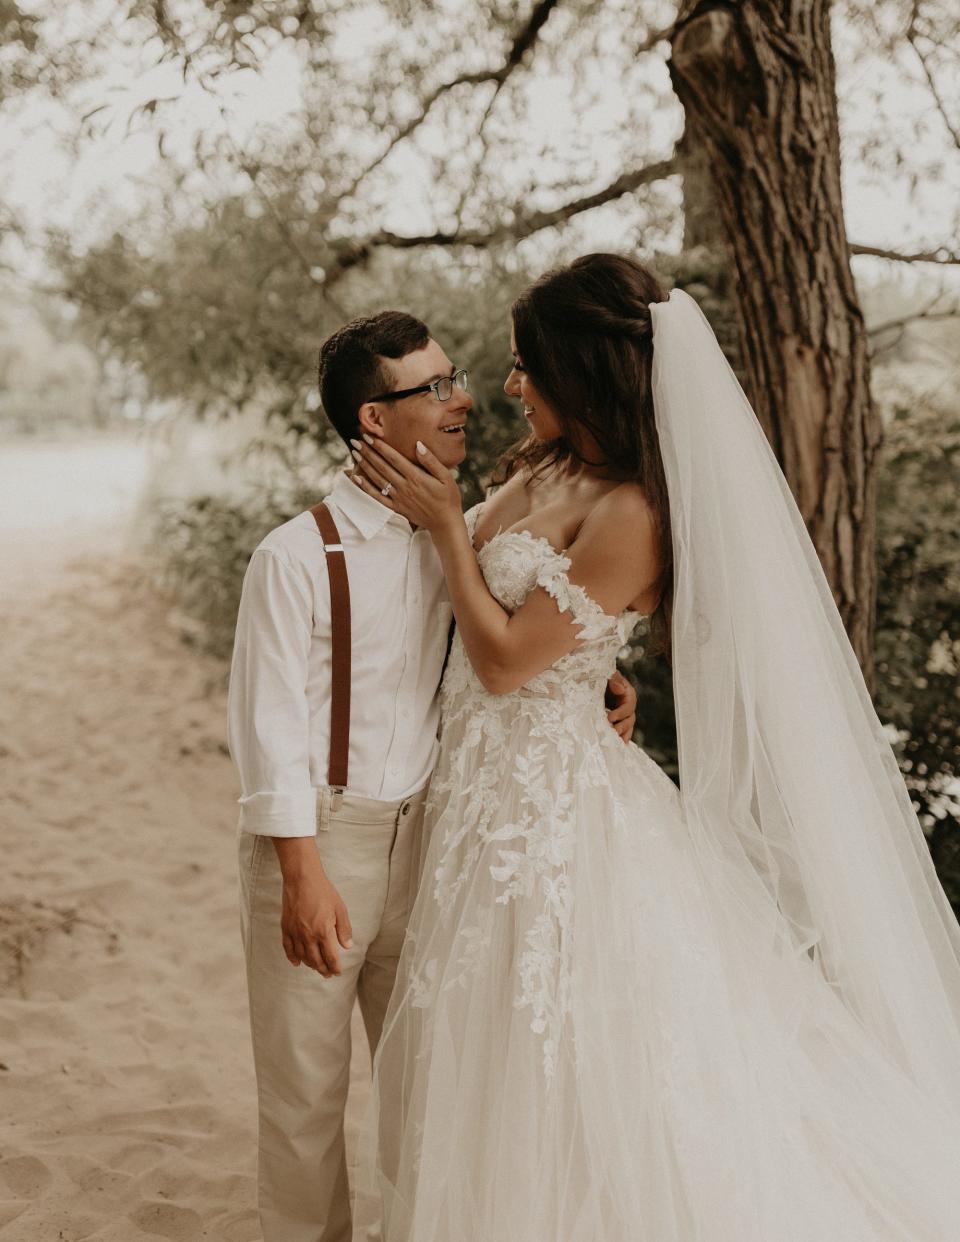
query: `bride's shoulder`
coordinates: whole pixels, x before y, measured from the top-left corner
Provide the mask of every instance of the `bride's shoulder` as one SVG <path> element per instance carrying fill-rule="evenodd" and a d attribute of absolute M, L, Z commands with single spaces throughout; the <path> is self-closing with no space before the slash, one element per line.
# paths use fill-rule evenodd
<path fill-rule="evenodd" d="M 580 585 L 613 617 L 629 608 L 644 615 L 652 609 L 647 607 L 652 585 L 658 578 L 660 562 L 657 532 L 651 507 L 639 484 L 631 482 L 618 485 L 605 495 L 589 512 L 568 550 L 573 580 Z"/>
<path fill-rule="evenodd" d="M 625 481 L 608 492 L 591 510 L 585 519 L 578 534 L 627 541 L 636 541 L 638 532 L 653 528 L 655 517 L 653 509 L 641 485 L 634 481 Z"/>

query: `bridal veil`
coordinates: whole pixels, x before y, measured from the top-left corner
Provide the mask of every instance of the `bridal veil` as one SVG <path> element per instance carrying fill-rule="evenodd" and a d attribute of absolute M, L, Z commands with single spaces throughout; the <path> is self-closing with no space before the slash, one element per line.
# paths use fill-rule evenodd
<path fill-rule="evenodd" d="M 875 1041 L 920 1085 L 960 1113 L 960 928 L 938 880 L 892 751 L 879 722 L 811 539 L 768 442 L 704 315 L 691 297 L 676 289 L 665 302 L 652 304 L 654 405 L 669 495 L 674 547 L 673 670 L 683 808 L 695 848 L 765 890 L 770 919 L 754 947 L 758 972 L 785 950 L 812 958 L 834 990 Z"/>

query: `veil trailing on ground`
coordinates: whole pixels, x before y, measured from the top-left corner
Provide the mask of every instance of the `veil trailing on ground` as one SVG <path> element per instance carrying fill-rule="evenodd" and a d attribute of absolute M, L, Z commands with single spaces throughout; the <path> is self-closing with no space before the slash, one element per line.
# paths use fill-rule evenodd
<path fill-rule="evenodd" d="M 755 945 L 760 971 L 765 949 L 808 954 L 866 1029 L 911 1076 L 960 1111 L 960 929 L 938 880 L 909 796 L 873 706 L 810 537 L 762 429 L 697 303 L 676 289 L 666 302 L 651 305 L 654 347 L 653 386 L 656 417 L 669 495 L 674 553 L 673 670 L 683 805 L 695 847 L 766 890 L 770 940 Z"/>

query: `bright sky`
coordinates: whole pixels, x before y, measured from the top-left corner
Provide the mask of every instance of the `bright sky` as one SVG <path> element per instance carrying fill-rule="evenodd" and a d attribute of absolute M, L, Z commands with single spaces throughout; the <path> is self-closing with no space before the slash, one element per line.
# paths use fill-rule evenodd
<path fill-rule="evenodd" d="M 65 140 L 75 123 L 63 107 L 36 97 L 18 107 L 0 133 L 0 170 L 6 202 L 18 210 L 36 235 L 49 226 L 65 229 L 82 245 L 116 224 L 150 194 L 150 183 L 159 161 L 155 126 L 140 120 L 128 133 L 128 118 L 137 104 L 158 96 L 179 95 L 179 102 L 164 116 L 169 151 L 187 156 L 196 134 L 228 127 L 239 143 L 264 116 L 280 132 L 299 99 L 299 61 L 287 45 L 281 44 L 256 72 L 237 73 L 223 84 L 221 106 L 196 84 L 184 87 L 175 65 L 145 68 L 153 58 L 149 49 L 116 57 L 103 77 L 84 89 L 85 106 L 109 105 L 101 117 L 111 118 L 103 137 L 87 144 L 78 160 L 67 152 Z M 946 158 L 941 174 L 911 191 L 906 178 L 879 183 L 858 157 L 854 140 L 848 140 L 844 157 L 845 207 L 851 240 L 874 245 L 918 249 L 951 242 L 960 198 L 960 166 L 936 115 L 924 120 L 924 159 Z M 882 97 L 882 109 L 906 126 L 924 109 L 929 112 L 929 97 L 917 88 L 905 88 L 902 75 L 877 62 L 855 62 L 849 38 L 842 29 L 835 36 L 840 73 L 841 107 L 848 136 L 866 124 L 877 105 L 873 92 Z M 548 130 L 570 112 L 566 82 L 547 80 L 538 88 L 532 125 Z M 427 191 L 411 174 L 409 201 L 399 200 L 390 226 L 416 231 L 423 226 L 419 208 Z M 344 31 L 344 47 L 359 61 L 363 55 L 356 28 Z M 91 6 L 68 3 L 63 9 L 77 22 Z M 615 116 L 617 84 L 613 82 L 605 104 Z M 652 73 L 664 74 L 661 54 L 650 56 Z M 571 125 L 583 119 L 569 115 Z"/>

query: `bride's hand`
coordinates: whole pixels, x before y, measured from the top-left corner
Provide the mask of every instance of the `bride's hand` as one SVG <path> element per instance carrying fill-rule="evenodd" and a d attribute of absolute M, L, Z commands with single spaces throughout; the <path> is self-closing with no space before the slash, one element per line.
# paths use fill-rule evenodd
<path fill-rule="evenodd" d="M 411 462 L 390 446 L 379 440 L 364 435 L 364 442 L 351 440 L 356 467 L 353 478 L 361 488 L 415 525 L 434 532 L 448 525 L 462 524 L 462 505 L 460 493 L 452 474 L 421 442 L 417 442 L 418 464 Z"/>

